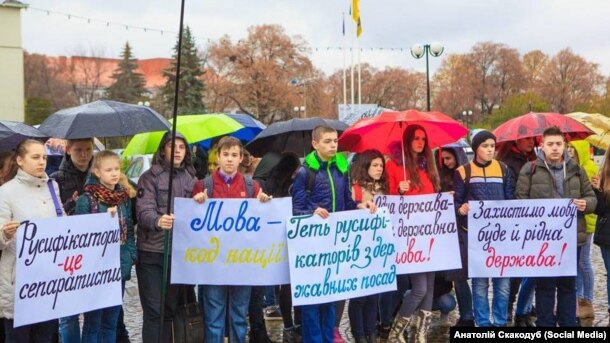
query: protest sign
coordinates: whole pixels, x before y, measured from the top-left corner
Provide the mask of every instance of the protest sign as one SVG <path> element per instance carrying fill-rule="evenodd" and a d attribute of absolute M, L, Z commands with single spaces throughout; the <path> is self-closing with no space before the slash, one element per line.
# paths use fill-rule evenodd
<path fill-rule="evenodd" d="M 404 196 L 376 196 L 374 200 L 377 206 L 387 208 L 393 223 L 394 240 L 396 247 L 395 261 L 397 268 L 397 274 L 407 274 L 461 268 L 461 263 L 453 196 L 449 193 L 435 193 L 435 194 Z"/>
<path fill-rule="evenodd" d="M 193 199 L 177 198 L 175 202 L 175 219 L 173 233 L 171 282 L 179 284 L 238 285 L 276 285 L 289 283 L 288 260 L 286 240 L 285 222 L 292 214 L 291 198 L 276 198 L 263 204 L 258 199 L 210 199 L 203 204 L 197 204 Z"/>
<path fill-rule="evenodd" d="M 288 240 L 293 306 L 324 303 L 384 292 L 396 289 L 396 274 L 393 259 L 395 251 L 392 236 L 390 219 L 384 209 L 373 215 L 366 210 L 355 210 L 331 213 L 329 218 L 323 219 L 317 215 L 300 216 L 291 218 L 287 223 L 287 236 Z"/>
<path fill-rule="evenodd" d="M 34 219 L 22 222 L 16 234 L 16 269 L 14 327 L 31 324 L 122 304 L 121 283 L 120 252 L 121 231 L 117 217 L 113 218 L 109 213 L 41 219 Z"/>
<path fill-rule="evenodd" d="M 577 229 L 576 208 L 570 199 L 538 199 L 534 200 L 486 201 L 470 201 L 468 217 L 468 268 L 470 277 L 530 277 L 571 276 L 576 275 Z"/>

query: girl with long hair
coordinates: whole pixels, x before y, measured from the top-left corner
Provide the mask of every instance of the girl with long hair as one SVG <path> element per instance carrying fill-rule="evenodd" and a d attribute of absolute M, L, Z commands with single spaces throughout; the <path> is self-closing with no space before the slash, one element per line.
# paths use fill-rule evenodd
<path fill-rule="evenodd" d="M 428 143 L 428 138 L 425 129 L 419 125 L 409 125 L 403 133 L 403 145 L 400 150 L 400 156 L 392 156 L 391 160 L 387 162 L 386 167 L 389 185 L 389 194 L 410 195 L 431 194 L 441 190 L 439 176 L 433 158 L 432 151 Z M 410 323 L 412 315 L 417 312 L 418 317 L 415 338 L 415 342 L 425 342 L 427 338 L 427 332 L 431 321 L 434 283 L 434 272 L 422 272 L 408 275 L 412 288 L 404 293 L 401 307 L 393 322 L 388 339 L 388 343 L 396 343 L 402 340 L 403 331 Z"/>
<path fill-rule="evenodd" d="M 368 150 L 358 154 L 356 159 L 351 168 L 352 196 L 356 202 L 360 202 L 373 201 L 374 195 L 380 195 L 387 194 L 388 185 L 385 170 L 385 160 L 383 155 L 377 150 Z M 376 343 L 376 320 L 378 305 L 379 295 L 375 294 L 351 299 L 349 303 L 348 311 L 352 333 L 355 339 L 356 343 Z"/>
<path fill-rule="evenodd" d="M 0 260 L 0 317 L 5 318 L 5 342 L 9 343 L 18 342 L 50 342 L 58 327 L 58 319 L 39 323 L 15 327 L 13 322 L 14 314 L 15 278 L 16 258 L 16 231 L 22 221 L 34 218 L 52 218 L 65 213 L 59 199 L 59 190 L 56 182 L 49 178 L 45 172 L 47 157 L 44 145 L 39 141 L 28 139 L 20 143 L 17 147 L 8 172 L 7 182 L 0 187 L 0 249 L 2 253 Z"/>

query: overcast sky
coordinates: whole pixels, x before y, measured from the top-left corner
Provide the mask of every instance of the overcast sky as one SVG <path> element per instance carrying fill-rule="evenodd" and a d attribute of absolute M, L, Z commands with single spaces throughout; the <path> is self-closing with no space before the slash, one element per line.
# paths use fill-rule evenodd
<path fill-rule="evenodd" d="M 446 48 L 442 58 L 431 58 L 430 65 L 433 71 L 447 54 L 468 52 L 475 43 L 485 41 L 500 42 L 517 49 L 522 54 L 538 48 L 550 56 L 567 47 L 592 62 L 599 64 L 601 73 L 610 76 L 610 3 L 606 0 L 361 0 L 360 8 L 363 28 L 360 45 L 364 50 L 361 54 L 361 60 L 381 69 L 387 66 L 397 66 L 425 72 L 425 61 L 412 58 L 407 49 L 415 43 L 441 42 Z M 180 0 L 78 0 L 21 0 L 31 5 L 30 9 L 22 12 L 22 27 L 23 47 L 31 52 L 53 55 L 71 55 L 82 48 L 103 47 L 106 57 L 118 57 L 125 41 L 129 41 L 137 58 L 170 57 L 176 40 L 176 34 L 137 29 L 127 29 L 119 24 L 177 32 L 179 24 Z M 316 66 L 328 74 L 342 67 L 342 50 L 326 48 L 344 45 L 342 33 L 342 13 L 345 12 L 347 35 L 354 31 L 349 12 L 350 0 L 186 0 L 185 23 L 191 27 L 200 47 L 205 48 L 209 39 L 214 40 L 227 33 L 234 41 L 245 36 L 249 26 L 264 24 L 280 24 L 289 35 L 302 35 L 312 49 L 310 57 Z M 100 20 L 92 22 L 52 12 L 58 12 Z M 50 14 L 35 9 L 51 10 Z M 404 48 L 390 52 L 388 48 Z M 351 45 L 351 38 L 344 44 Z"/>

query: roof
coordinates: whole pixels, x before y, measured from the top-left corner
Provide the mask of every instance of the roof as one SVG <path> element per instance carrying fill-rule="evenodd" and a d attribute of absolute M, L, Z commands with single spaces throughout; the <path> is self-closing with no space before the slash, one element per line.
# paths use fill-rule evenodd
<path fill-rule="evenodd" d="M 107 87 L 111 85 L 113 81 L 111 77 L 121 60 L 122 59 L 81 56 L 63 56 L 55 57 L 47 56 L 47 60 L 51 63 L 55 63 L 66 66 L 73 66 L 76 73 L 75 78 L 85 81 L 88 78 L 96 77 L 99 72 L 99 87 Z M 139 68 L 136 71 L 142 74 L 146 82 L 145 86 L 147 89 L 160 88 L 165 84 L 166 80 L 163 76 L 163 70 L 170 67 L 171 59 L 167 58 L 152 58 L 150 59 L 143 59 L 137 60 Z M 88 83 L 92 83 L 90 79 Z"/>

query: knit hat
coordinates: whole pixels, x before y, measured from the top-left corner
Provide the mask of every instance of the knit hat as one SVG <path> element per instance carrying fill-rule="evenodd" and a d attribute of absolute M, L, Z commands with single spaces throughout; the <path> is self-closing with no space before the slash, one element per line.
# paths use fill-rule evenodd
<path fill-rule="evenodd" d="M 472 149 L 475 154 L 479 146 L 484 142 L 489 139 L 493 139 L 495 143 L 496 139 L 496 138 L 494 134 L 486 130 L 482 130 L 477 133 L 472 137 L 471 141 L 471 145 Z"/>

